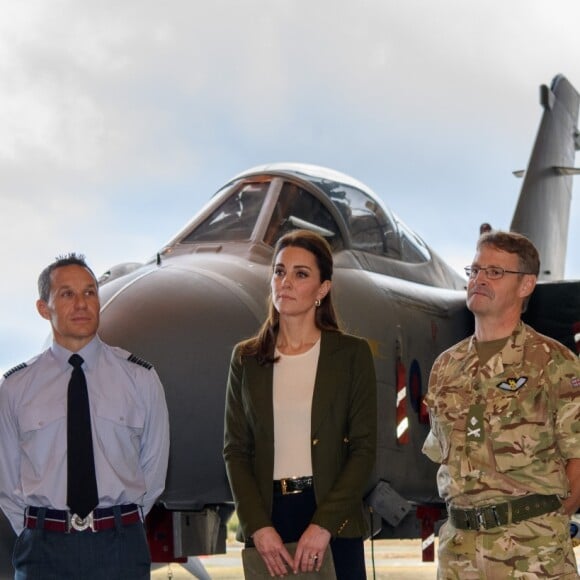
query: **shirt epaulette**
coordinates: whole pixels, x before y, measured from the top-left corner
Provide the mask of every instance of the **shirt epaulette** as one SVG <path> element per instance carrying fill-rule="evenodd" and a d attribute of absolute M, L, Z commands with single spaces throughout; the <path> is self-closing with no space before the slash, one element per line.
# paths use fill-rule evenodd
<path fill-rule="evenodd" d="M 130 354 L 127 360 L 134 363 L 144 367 L 145 368 L 149 370 L 153 369 L 153 365 L 145 360 L 133 354 Z"/>
<path fill-rule="evenodd" d="M 27 363 L 20 363 L 7 371 L 2 375 L 5 379 L 9 377 L 11 375 L 27 367 Z"/>

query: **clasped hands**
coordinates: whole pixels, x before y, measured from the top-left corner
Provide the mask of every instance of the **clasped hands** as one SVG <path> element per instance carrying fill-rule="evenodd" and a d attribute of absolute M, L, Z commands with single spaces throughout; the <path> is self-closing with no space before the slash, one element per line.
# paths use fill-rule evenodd
<path fill-rule="evenodd" d="M 322 565 L 331 536 L 330 532 L 317 524 L 310 524 L 299 539 L 294 558 L 290 555 L 275 528 L 270 526 L 261 528 L 254 533 L 252 537 L 255 546 L 264 561 L 269 572 L 273 576 L 286 576 L 291 570 L 293 573 L 319 571 Z"/>

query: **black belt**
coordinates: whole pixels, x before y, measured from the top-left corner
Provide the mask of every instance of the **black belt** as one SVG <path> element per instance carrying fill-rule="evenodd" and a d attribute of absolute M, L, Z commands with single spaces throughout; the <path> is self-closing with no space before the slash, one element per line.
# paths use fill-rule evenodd
<path fill-rule="evenodd" d="M 90 530 L 94 532 L 113 528 L 117 525 L 116 510 L 119 514 L 119 523 L 124 526 L 134 524 L 141 521 L 140 508 L 134 504 L 125 504 L 120 506 L 105 508 L 97 508 L 90 513 L 84 519 L 66 510 L 60 510 L 31 506 L 27 507 L 25 514 L 25 528 L 42 529 L 60 532 L 67 532 Z"/>
<path fill-rule="evenodd" d="M 313 476 L 308 476 L 306 477 L 286 478 L 273 481 L 273 487 L 274 493 L 276 493 L 284 495 L 300 493 L 312 487 L 313 485 Z"/>
<path fill-rule="evenodd" d="M 449 518 L 453 526 L 458 529 L 469 530 L 489 529 L 522 521 L 558 510 L 561 506 L 561 501 L 557 495 L 550 495 L 532 494 L 511 501 L 469 509 L 449 507 Z"/>

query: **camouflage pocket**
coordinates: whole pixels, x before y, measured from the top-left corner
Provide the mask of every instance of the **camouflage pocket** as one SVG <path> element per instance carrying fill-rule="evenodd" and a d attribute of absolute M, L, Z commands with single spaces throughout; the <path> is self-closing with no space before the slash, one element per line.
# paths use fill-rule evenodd
<path fill-rule="evenodd" d="M 449 387 L 448 391 L 434 402 L 433 406 L 429 409 L 430 415 L 431 431 L 440 447 L 440 452 L 435 454 L 439 457 L 433 460 L 447 465 L 451 449 L 463 448 L 465 436 L 465 411 L 465 403 L 461 398 L 461 394 Z M 434 443 L 433 439 L 429 443 Z"/>
<path fill-rule="evenodd" d="M 497 409 L 490 421 L 492 448 L 498 472 L 506 472 L 523 468 L 529 465 L 544 454 L 549 454 L 554 445 L 553 430 L 548 427 L 548 411 L 547 398 L 541 390 L 533 400 L 516 396 L 507 398 L 499 413 Z"/>
<path fill-rule="evenodd" d="M 460 578 L 463 580 L 480 579 L 481 575 L 478 569 L 478 564 L 476 559 L 477 551 L 476 545 L 477 533 L 473 532 L 465 532 L 455 529 L 448 520 L 440 529 L 439 534 L 438 557 L 438 580 L 456 579 Z"/>
<path fill-rule="evenodd" d="M 498 542 L 494 545 L 504 549 L 506 554 L 505 565 L 506 571 L 515 568 L 522 577 L 531 577 L 551 579 L 578 578 L 575 558 L 569 534 L 569 517 L 559 514 L 552 513 L 539 516 L 508 527 L 510 542 Z M 510 546 L 516 546 L 514 552 L 510 554 Z M 501 556 L 495 553 L 498 564 Z"/>

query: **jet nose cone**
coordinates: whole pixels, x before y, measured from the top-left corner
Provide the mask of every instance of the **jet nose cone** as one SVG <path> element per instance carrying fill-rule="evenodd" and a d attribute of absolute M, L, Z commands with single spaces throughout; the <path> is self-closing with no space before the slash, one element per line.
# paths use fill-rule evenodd
<path fill-rule="evenodd" d="M 152 266 L 148 271 L 131 273 L 124 282 L 114 281 L 110 289 L 103 287 L 101 300 L 103 305 L 99 333 L 104 342 L 124 348 L 152 362 L 164 385 L 170 418 L 171 439 L 170 462 L 166 490 L 162 498 L 167 507 L 175 509 L 198 509 L 207 503 L 222 502 L 231 499 L 222 457 L 224 401 L 229 363 L 234 344 L 255 333 L 265 315 L 266 283 L 253 277 L 253 292 L 239 282 L 235 274 L 229 277 L 204 269 L 173 267 L 156 268 Z"/>

